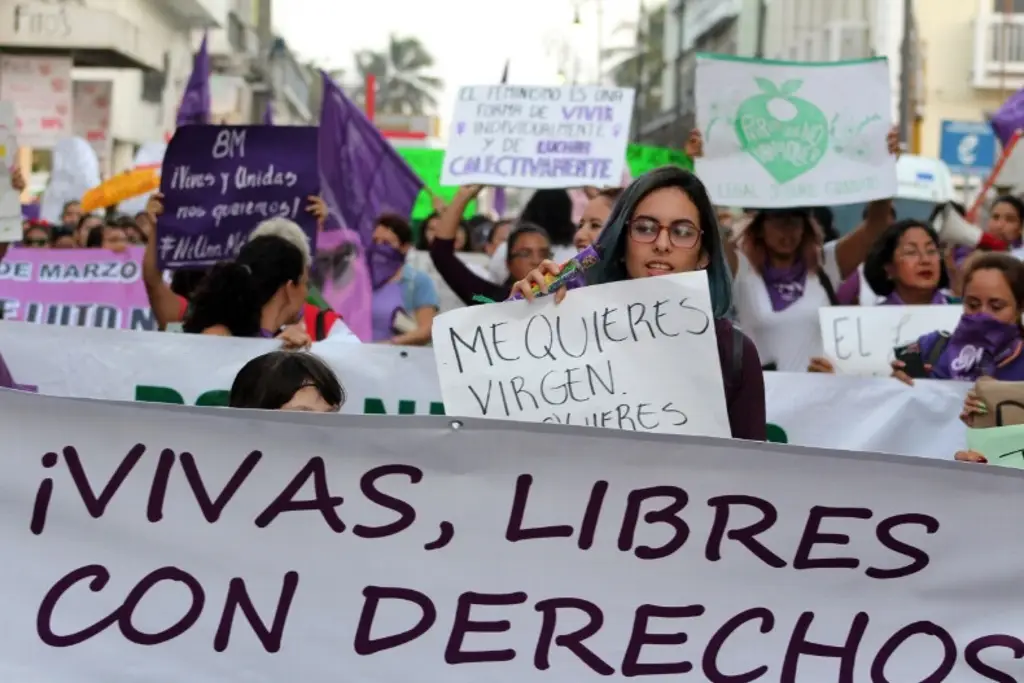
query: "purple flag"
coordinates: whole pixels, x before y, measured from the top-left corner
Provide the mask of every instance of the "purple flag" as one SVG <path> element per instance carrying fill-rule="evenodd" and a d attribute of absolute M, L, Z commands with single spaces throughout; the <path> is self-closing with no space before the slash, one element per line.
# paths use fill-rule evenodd
<path fill-rule="evenodd" d="M 177 127 L 193 124 L 210 124 L 211 102 L 209 85 L 210 65 L 207 44 L 207 37 L 205 33 L 199 49 L 195 56 L 192 72 L 186 85 L 178 111 L 176 123 Z"/>
<path fill-rule="evenodd" d="M 1007 145 L 1014 133 L 1019 129 L 1024 129 L 1024 89 L 1021 89 L 1009 98 L 1000 108 L 992 118 L 990 122 L 996 135 L 1003 145 Z"/>
<path fill-rule="evenodd" d="M 363 342 L 372 342 L 372 288 L 362 244 L 355 233 L 343 226 L 338 214 L 332 212 L 319 236 L 311 280 L 329 306 L 342 317 L 349 329 Z"/>
<path fill-rule="evenodd" d="M 263 125 L 274 125 L 273 114 L 273 105 L 272 101 L 268 100 L 266 107 L 263 114 Z"/>
<path fill-rule="evenodd" d="M 318 136 L 322 196 L 331 211 L 339 215 L 345 227 L 356 233 L 364 246 L 370 245 L 376 217 L 388 211 L 408 218 L 423 182 L 368 119 L 361 109 L 352 103 L 326 73 L 321 72 L 323 80 L 323 101 Z"/>

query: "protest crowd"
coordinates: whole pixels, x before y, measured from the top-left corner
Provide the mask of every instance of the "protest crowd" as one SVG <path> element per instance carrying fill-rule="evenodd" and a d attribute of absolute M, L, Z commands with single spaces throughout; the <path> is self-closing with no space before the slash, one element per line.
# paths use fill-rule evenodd
<path fill-rule="evenodd" d="M 1024 199 L 985 188 L 973 207 L 954 200 L 935 202 L 923 214 L 899 215 L 894 170 L 905 150 L 895 128 L 870 126 L 865 165 L 876 186 L 857 195 L 859 223 L 839 226 L 832 197 L 817 205 L 801 195 L 724 202 L 724 184 L 763 183 L 752 165 L 741 178 L 714 165 L 723 154 L 719 129 L 695 128 L 682 152 L 691 165 L 660 165 L 616 182 L 596 182 L 583 163 L 556 179 L 539 163 L 517 180 L 532 193 L 515 216 L 504 210 L 505 186 L 483 182 L 484 170 L 474 173 L 424 218 L 411 219 L 410 208 L 424 185 L 328 76 L 319 128 L 217 125 L 186 96 L 159 175 L 159 185 L 129 197 L 143 209 L 127 213 L 116 201 L 84 211 L 82 198 L 67 197 L 58 221 L 43 221 L 27 206 L 19 238 L 0 247 L 0 297 L 4 302 L 4 341 L 25 331 L 90 326 L 112 345 L 152 338 L 153 366 L 167 364 L 169 375 L 215 372 L 201 357 L 222 339 L 198 341 L 172 360 L 159 351 L 188 338 L 239 338 L 256 350 L 229 357 L 231 384 L 198 408 L 205 415 L 233 409 L 363 414 L 374 396 L 403 396 L 413 372 L 439 377 L 443 405 L 430 414 L 548 423 L 568 434 L 582 426 L 722 438 L 724 443 L 776 441 L 773 401 L 802 400 L 798 382 L 835 383 L 835 405 L 809 398 L 799 404 L 799 419 L 812 427 L 828 410 L 842 411 L 845 392 L 891 392 L 927 415 L 927 423 L 896 419 L 898 430 L 965 476 L 1003 456 L 987 437 L 926 439 L 931 425 L 947 436 L 1010 428 L 1015 383 L 1024 380 Z M 29 305 L 19 268 L 33 266 L 39 291 L 51 275 L 71 292 L 91 278 L 140 298 L 131 313 L 102 314 L 102 302 L 67 297 L 72 313 L 53 301 Z M 0 386 L 11 392 L 51 393 L 16 360 L 21 357 L 0 342 Z M 882 418 L 868 408 L 842 415 L 851 431 L 870 434 Z M 602 389 L 631 380 L 652 398 L 601 400 Z M 396 370 L 379 368 L 355 348 L 393 348 Z M 10 190 L 22 194 L 27 181 L 17 168 L 10 169 Z M 146 398 L 140 385 L 134 399 L 173 403 L 173 391 Z M 888 449 L 880 436 L 875 449 L 909 458 L 900 441 Z M 809 445 L 843 450 L 825 431 Z M 370 385 L 357 388 L 346 367 L 368 374 Z M 950 402 L 932 400 L 946 386 L 961 387 Z M 986 397 L 1009 391 L 1000 410 Z M 115 263 L 123 279 L 101 273 Z M 83 363 L 111 363 L 92 353 Z M 377 156 L 355 162 L 356 150 Z M 68 366 L 42 374 L 76 373 Z M 795 154 L 782 143 L 773 154 Z"/>

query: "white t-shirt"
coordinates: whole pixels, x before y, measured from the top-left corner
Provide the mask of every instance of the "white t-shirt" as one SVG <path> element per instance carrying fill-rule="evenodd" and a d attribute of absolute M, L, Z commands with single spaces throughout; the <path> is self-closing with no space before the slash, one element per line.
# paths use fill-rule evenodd
<path fill-rule="evenodd" d="M 808 275 L 803 296 L 785 309 L 777 312 L 773 310 L 765 282 L 741 251 L 737 251 L 738 269 L 733 281 L 734 297 L 738 323 L 741 328 L 754 342 L 763 365 L 775 364 L 778 371 L 805 372 L 812 357 L 825 355 L 819 320 L 819 309 L 831 303 L 818 275 Z M 825 244 L 823 251 L 823 271 L 831 281 L 833 288 L 838 287 L 840 276 L 835 250 L 837 242 Z"/>

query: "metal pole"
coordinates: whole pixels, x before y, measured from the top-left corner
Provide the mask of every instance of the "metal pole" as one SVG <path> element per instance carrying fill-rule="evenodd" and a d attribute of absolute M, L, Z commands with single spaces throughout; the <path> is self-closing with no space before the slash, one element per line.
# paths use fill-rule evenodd
<path fill-rule="evenodd" d="M 644 108 L 640 106 L 641 98 L 646 98 L 647 89 L 644 82 L 645 60 L 645 40 L 646 30 L 645 26 L 646 18 L 646 13 L 644 0 L 639 0 L 639 15 L 637 20 L 636 43 L 638 47 L 636 84 L 636 94 L 634 99 L 633 122 L 633 139 L 639 142 L 643 112 Z"/>
<path fill-rule="evenodd" d="M 1000 80 L 1001 100 L 1005 101 L 1008 97 L 1007 86 L 1007 66 L 1009 55 L 1010 17 L 1013 12 L 1013 4 L 1012 0 L 1003 0 L 1002 7 L 1001 40 L 1001 48 L 1000 52 L 1001 62 Z"/>
<path fill-rule="evenodd" d="M 758 32 L 756 38 L 756 51 L 755 56 L 759 59 L 764 59 L 765 55 L 766 33 L 767 31 L 766 24 L 768 8 L 768 0 L 760 0 L 758 7 Z"/>
<path fill-rule="evenodd" d="M 903 0 L 903 37 L 901 47 L 901 68 L 899 114 L 899 129 L 900 139 L 905 142 L 909 141 L 911 130 L 911 122 L 913 111 L 912 99 L 913 91 L 912 83 L 914 64 L 914 51 L 912 43 L 913 29 L 913 0 Z"/>

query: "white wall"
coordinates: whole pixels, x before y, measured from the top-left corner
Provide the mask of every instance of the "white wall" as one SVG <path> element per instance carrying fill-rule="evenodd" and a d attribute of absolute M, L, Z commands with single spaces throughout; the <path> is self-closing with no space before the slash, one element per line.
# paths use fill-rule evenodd
<path fill-rule="evenodd" d="M 192 49 L 190 41 L 190 30 L 176 19 L 174 15 L 161 11 L 158 4 L 150 0 L 91 0 L 90 4 L 119 13 L 141 29 L 148 44 L 157 46 L 169 55 L 169 71 L 162 104 L 142 101 L 143 71 L 130 69 L 74 68 L 73 78 L 83 80 L 109 80 L 113 82 L 113 97 L 111 111 L 111 134 L 114 141 L 112 169 L 115 173 L 131 165 L 136 145 L 151 141 L 162 140 L 166 133 L 173 132 L 177 108 L 192 67 Z"/>

